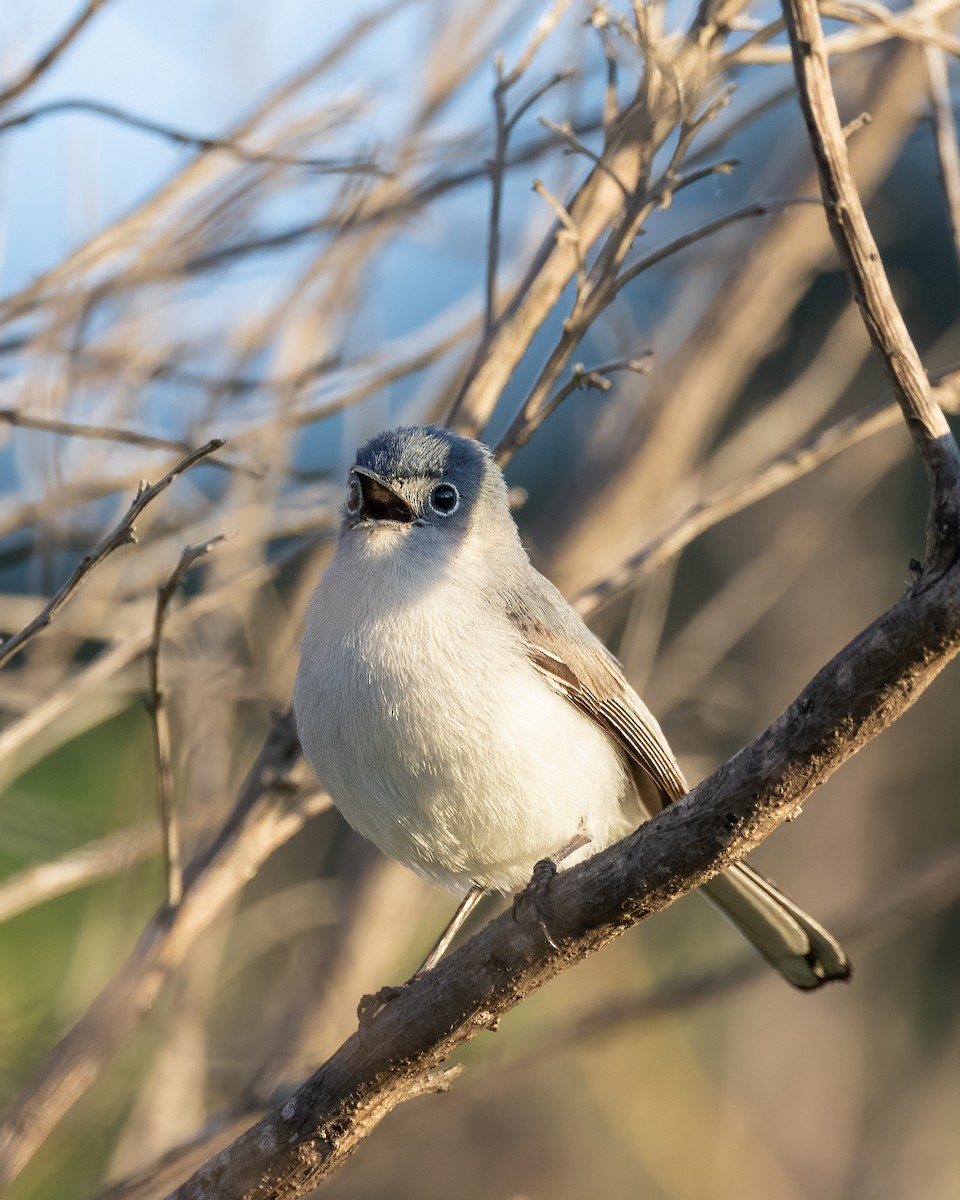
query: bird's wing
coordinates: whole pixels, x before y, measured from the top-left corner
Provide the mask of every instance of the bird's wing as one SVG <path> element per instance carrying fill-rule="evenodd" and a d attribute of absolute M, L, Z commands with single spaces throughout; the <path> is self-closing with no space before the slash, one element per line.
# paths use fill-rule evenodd
<path fill-rule="evenodd" d="M 614 737 L 631 760 L 641 806 L 651 814 L 688 792 L 684 777 L 654 717 L 626 681 L 619 664 L 550 583 L 531 570 L 530 586 L 523 589 L 522 599 L 508 599 L 508 614 L 533 664 L 557 690 Z M 844 951 L 834 938 L 772 883 L 744 863 L 736 863 L 705 885 L 703 890 L 758 951 L 794 986 L 805 989 L 816 988 L 829 980 L 847 978 L 851 967 Z"/>
<path fill-rule="evenodd" d="M 508 612 L 532 663 L 550 684 L 613 737 L 629 757 L 656 788 L 640 787 L 644 806 L 654 811 L 684 795 L 688 790 L 684 776 L 655 718 L 626 680 L 619 663 L 583 623 L 581 619 L 556 590 L 539 576 L 546 588 L 536 590 L 535 604 L 514 605 Z"/>

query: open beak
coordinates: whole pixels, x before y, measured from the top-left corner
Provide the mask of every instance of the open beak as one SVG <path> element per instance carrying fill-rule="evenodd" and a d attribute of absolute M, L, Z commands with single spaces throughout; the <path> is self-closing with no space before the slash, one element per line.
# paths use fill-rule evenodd
<path fill-rule="evenodd" d="M 360 467 L 353 467 L 351 472 L 357 479 L 361 488 L 362 498 L 359 517 L 377 521 L 390 521 L 404 523 L 412 523 L 415 516 L 414 510 L 384 479 L 375 473 Z"/>

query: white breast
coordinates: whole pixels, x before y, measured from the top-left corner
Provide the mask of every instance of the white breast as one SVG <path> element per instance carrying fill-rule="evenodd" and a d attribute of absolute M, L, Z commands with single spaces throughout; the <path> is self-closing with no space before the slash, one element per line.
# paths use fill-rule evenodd
<path fill-rule="evenodd" d="M 306 756 L 349 824 L 385 852 L 431 880 L 461 892 L 474 883 L 505 891 L 525 883 L 535 862 L 559 849 L 582 829 L 593 839 L 580 858 L 624 836 L 633 823 L 623 810 L 632 788 L 622 755 L 608 736 L 550 686 L 528 659 L 513 626 L 466 584 L 471 564 L 455 561 L 431 579 L 397 568 L 388 544 L 381 553 L 338 554 L 336 569 L 325 574 L 310 605 L 295 695 L 297 723 Z M 387 530 L 380 537 L 404 536 Z"/>

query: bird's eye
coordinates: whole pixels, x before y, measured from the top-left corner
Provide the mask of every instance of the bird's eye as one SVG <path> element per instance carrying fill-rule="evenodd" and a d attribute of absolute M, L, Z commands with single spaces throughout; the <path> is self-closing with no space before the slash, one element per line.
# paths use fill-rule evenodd
<path fill-rule="evenodd" d="M 361 507 L 362 501 L 362 489 L 355 476 L 350 478 L 347 489 L 346 498 L 346 507 L 348 512 L 352 514 L 358 513 Z"/>
<path fill-rule="evenodd" d="M 430 494 L 429 500 L 431 508 L 438 514 L 442 516 L 450 515 L 458 508 L 460 500 L 459 492 L 452 484 L 442 483 L 433 488 Z"/>

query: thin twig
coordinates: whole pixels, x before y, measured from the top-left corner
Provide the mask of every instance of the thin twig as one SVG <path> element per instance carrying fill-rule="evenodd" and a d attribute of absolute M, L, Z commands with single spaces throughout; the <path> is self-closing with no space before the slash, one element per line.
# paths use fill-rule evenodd
<path fill-rule="evenodd" d="M 778 213 L 797 204 L 821 204 L 816 197 L 783 197 L 753 203 L 706 223 L 657 249 L 612 279 L 598 280 L 591 294 L 589 307 L 568 321 L 543 370 L 497 446 L 497 457 L 501 464 L 506 463 L 515 451 L 526 443 L 557 405 L 544 397 L 587 329 L 616 298 L 624 287 L 644 272 L 691 245 L 741 220 Z M 674 191 L 692 181 L 691 177 L 676 177 L 673 186 Z"/>
<path fill-rule="evenodd" d="M 107 119 L 185 147 L 204 152 L 223 151 L 244 162 L 295 167 L 319 174 L 387 176 L 387 172 L 370 160 L 343 160 L 326 157 L 303 157 L 250 149 L 227 137 L 213 137 L 192 132 L 132 113 L 117 106 L 98 101 L 76 98 L 48 102 L 0 121 L 0 134 L 51 116 L 74 113 L 82 113 Z"/>
<path fill-rule="evenodd" d="M 74 437 L 133 445 L 146 449 L 170 450 L 185 453 L 190 453 L 190 444 L 182 439 L 167 438 L 118 427 L 95 425 L 33 414 L 14 408 L 0 408 L 0 423 L 20 428 Z M 209 466 L 230 472 L 238 472 L 255 477 L 263 476 L 262 469 L 252 464 L 214 457 L 210 459 Z M 249 386 L 275 386 L 267 381 L 242 381 Z M 214 381 L 208 379 L 206 386 L 215 386 Z"/>
<path fill-rule="evenodd" d="M 512 456 L 516 449 L 526 444 L 536 430 L 573 392 L 585 389 L 607 393 L 614 387 L 608 376 L 616 372 L 629 371 L 639 375 L 649 371 L 653 352 L 648 350 L 639 355 L 589 368 L 580 363 L 574 364 L 570 379 L 538 409 L 526 418 L 525 423 L 514 431 L 513 424 L 502 437 L 494 450 L 494 456 L 499 465 L 504 465 Z"/>
<path fill-rule="evenodd" d="M 135 521 L 150 503 L 181 475 L 226 444 L 224 438 L 215 438 L 186 456 L 155 484 L 148 486 L 142 482 L 136 497 L 122 519 L 91 553 L 83 558 L 62 586 L 32 621 L 0 645 L 0 668 L 30 640 L 49 625 L 63 606 L 97 566 L 114 551 L 127 544 L 136 543 Z"/>
<path fill-rule="evenodd" d="M 168 905 L 174 909 L 180 904 L 183 893 L 183 883 L 179 832 L 173 799 L 172 743 L 165 688 L 162 679 L 160 652 L 164 623 L 169 606 L 178 587 L 191 567 L 228 535 L 220 534 L 206 541 L 184 549 L 176 566 L 166 581 L 157 588 L 152 637 L 147 652 L 149 690 L 147 706 L 151 721 L 157 779 L 157 796 L 163 839 Z"/>
<path fill-rule="evenodd" d="M 784 0 L 784 13 L 788 29 L 800 99 L 818 169 L 828 224 L 878 358 L 888 377 L 926 471 L 932 498 L 927 525 L 927 570 L 916 582 L 923 587 L 928 572 L 934 579 L 955 561 L 960 551 L 960 452 L 943 414 L 932 395 L 923 365 L 896 303 L 854 181 L 831 82 L 821 23 L 815 0 Z"/>
<path fill-rule="evenodd" d="M 634 221 L 622 221 L 623 194 L 604 172 L 595 167 L 565 207 L 580 239 L 578 247 L 552 229 L 490 338 L 486 339 L 448 412 L 447 421 L 461 431 L 478 437 L 521 358 L 594 244 L 609 232 L 612 221 L 621 227 L 622 241 L 632 240 Z M 625 105 L 610 129 L 608 165 L 630 192 L 642 188 L 655 154 L 674 131 L 682 106 L 698 102 L 711 69 L 713 57 L 726 35 L 729 21 L 741 1 L 703 0 L 692 20 L 673 62 L 673 80 L 653 94 L 643 80 L 634 98 Z"/>
<path fill-rule="evenodd" d="M 640 549 L 629 556 L 603 579 L 591 584 L 576 596 L 574 603 L 580 613 L 586 617 L 630 588 L 640 579 L 672 559 L 691 542 L 711 528 L 790 484 L 868 438 L 899 425 L 900 409 L 893 401 L 874 405 L 848 417 L 791 447 L 751 474 L 717 490 L 697 501 Z M 944 405 L 954 411 L 960 406 L 953 385 L 946 384 L 936 392 Z"/>
<path fill-rule="evenodd" d="M 884 10 L 890 20 L 878 20 L 848 4 L 840 14 L 839 7 L 825 2 L 820 5 L 823 13 L 857 24 L 858 28 L 839 32 L 824 39 L 828 57 L 846 55 L 895 38 L 925 44 L 934 44 L 949 50 L 951 40 L 942 34 L 933 34 L 923 28 L 922 21 L 927 17 L 935 17 L 955 10 L 960 0 L 927 0 L 899 12 L 896 20 L 891 10 Z M 792 60 L 789 45 L 766 45 L 771 39 L 784 31 L 785 23 L 782 18 L 777 18 L 721 58 L 721 70 L 728 70 L 737 66 L 786 64 Z"/>
<path fill-rule="evenodd" d="M 510 84 L 504 77 L 502 56 L 496 60 L 497 82 L 493 90 L 493 99 L 496 129 L 494 155 L 490 164 L 491 198 L 487 248 L 485 337 L 489 335 L 497 319 L 496 296 L 500 245 L 500 225 L 503 189 L 509 139 L 514 128 L 525 113 L 552 88 L 572 75 L 570 70 L 557 72 L 525 98 L 511 115 L 507 114 L 506 101 L 508 90 L 519 77 L 513 71 Z"/>
<path fill-rule="evenodd" d="M 500 218 L 505 160 L 510 128 L 507 119 L 502 57 L 498 57 L 496 64 L 497 82 L 493 90 L 493 100 L 496 130 L 494 156 L 490 166 L 491 198 L 488 233 L 486 283 L 485 335 L 489 336 L 496 320 L 496 297 L 500 242 Z"/>
<path fill-rule="evenodd" d="M 89 0 L 76 16 L 61 32 L 47 50 L 26 69 L 17 80 L 0 90 L 0 107 L 10 102 L 31 87 L 57 60 L 83 30 L 87 24 L 105 4 L 108 0 Z"/>
<path fill-rule="evenodd" d="M 558 198 L 553 195 L 540 179 L 534 179 L 531 189 L 544 200 L 553 212 L 561 226 L 556 235 L 557 243 L 565 242 L 573 247 L 576 258 L 577 300 L 582 297 L 586 281 L 586 262 L 583 241 L 579 230 L 569 211 Z"/>
<path fill-rule="evenodd" d="M 960 263 L 960 157 L 948 73 L 943 49 L 928 43 L 923 49 L 941 177 L 947 203 L 947 209 L 955 252 Z M 934 17 L 923 18 L 924 27 L 936 30 L 937 26 Z"/>
<path fill-rule="evenodd" d="M 772 198 L 748 204 L 703 224 L 652 252 L 623 271 L 613 285 L 614 297 L 640 275 L 673 255 L 695 243 L 741 220 L 779 214 L 794 206 L 808 204 L 820 205 L 820 198 L 812 196 L 789 196 Z"/>

